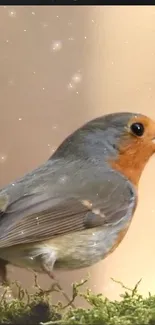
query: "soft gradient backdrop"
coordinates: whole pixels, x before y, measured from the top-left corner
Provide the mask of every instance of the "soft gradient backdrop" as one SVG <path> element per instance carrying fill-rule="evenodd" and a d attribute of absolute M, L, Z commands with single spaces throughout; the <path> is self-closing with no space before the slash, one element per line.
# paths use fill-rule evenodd
<path fill-rule="evenodd" d="M 4 185 L 36 167 L 47 159 L 64 138 L 76 128 L 91 118 L 110 112 L 129 110 L 148 114 L 155 119 L 155 6 L 116 6 L 73 7 L 63 6 L 19 7 L 0 6 L 0 15 L 0 115 L 0 186 Z M 89 285 L 97 292 L 102 292 L 111 298 L 117 298 L 121 290 L 119 286 L 111 281 L 110 277 L 123 281 L 127 286 L 133 286 L 142 277 L 141 291 L 146 294 L 149 290 L 155 293 L 155 157 L 149 163 L 141 179 L 139 204 L 131 227 L 126 237 L 116 251 L 104 261 L 87 270 L 81 270 L 77 272 L 60 272 L 59 277 L 66 290 L 70 293 L 70 285 L 72 281 L 77 281 L 86 276 L 88 270 L 91 274 Z M 9 266 L 11 278 L 20 280 L 27 287 L 31 288 L 33 277 L 32 273 Z M 43 275 L 39 278 L 42 286 L 46 287 L 50 285 L 49 277 Z"/>

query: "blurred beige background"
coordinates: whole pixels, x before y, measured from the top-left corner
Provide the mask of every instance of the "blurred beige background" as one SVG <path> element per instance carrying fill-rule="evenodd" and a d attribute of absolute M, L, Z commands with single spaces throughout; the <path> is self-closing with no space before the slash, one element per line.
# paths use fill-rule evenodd
<path fill-rule="evenodd" d="M 0 87 L 1 91 L 0 102 L 0 186 L 4 185 L 34 168 L 48 158 L 62 140 L 73 130 L 89 119 L 108 112 L 129 110 L 145 113 L 155 118 L 155 6 L 109 6 L 87 7 L 69 6 L 16 7 L 0 6 L 0 42 L 1 46 L 0 57 Z M 146 294 L 149 290 L 155 293 L 155 208 L 154 204 L 155 194 L 155 157 L 147 165 L 140 183 L 140 195 L 139 204 L 131 227 L 126 237 L 116 251 L 104 261 L 87 270 L 59 274 L 60 279 L 66 290 L 70 293 L 70 282 L 79 280 L 87 275 L 87 271 L 92 275 L 88 285 L 97 292 L 102 292 L 111 298 L 117 298 L 122 288 L 110 280 L 111 277 L 122 281 L 129 286 L 133 286 L 142 277 L 141 291 Z M 17 279 L 30 289 L 34 276 L 29 272 L 10 267 L 10 275 L 13 279 Z M 49 277 L 40 276 L 41 285 L 47 287 L 50 283 Z"/>

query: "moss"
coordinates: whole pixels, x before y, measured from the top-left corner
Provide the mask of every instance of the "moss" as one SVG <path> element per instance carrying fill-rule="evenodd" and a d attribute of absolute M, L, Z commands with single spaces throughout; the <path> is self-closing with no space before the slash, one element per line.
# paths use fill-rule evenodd
<path fill-rule="evenodd" d="M 90 308 L 86 309 L 82 308 L 73 308 L 70 306 L 63 306 L 60 302 L 56 305 L 52 305 L 51 298 L 51 294 L 44 291 L 37 285 L 37 290 L 35 294 L 30 295 L 18 285 L 19 293 L 18 298 L 7 303 L 5 293 L 0 302 L 0 324 L 43 324 L 50 325 L 54 324 L 77 325 L 89 325 L 87 324 L 97 325 L 155 325 L 155 295 L 148 294 L 148 297 L 144 298 L 138 291 L 138 284 L 132 289 L 127 288 L 120 283 L 124 287 L 124 292 L 121 296 L 121 301 L 111 301 L 100 294 L 96 295 L 89 290 L 85 293 L 79 293 L 80 287 L 88 280 L 85 280 L 78 284 L 73 284 L 73 296 L 72 303 L 78 295 L 82 296 L 90 305 Z M 54 287 L 50 290 L 53 291 Z"/>

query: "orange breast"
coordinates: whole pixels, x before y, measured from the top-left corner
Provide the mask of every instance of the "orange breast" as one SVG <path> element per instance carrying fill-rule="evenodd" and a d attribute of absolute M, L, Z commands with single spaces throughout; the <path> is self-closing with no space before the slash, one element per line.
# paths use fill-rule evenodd
<path fill-rule="evenodd" d="M 120 152 L 118 156 L 115 160 L 109 160 L 109 163 L 113 169 L 117 170 L 127 177 L 133 184 L 137 187 L 140 177 L 146 164 L 150 157 L 153 153 L 153 147 L 143 143 L 139 141 L 135 138 L 131 143 L 124 147 L 120 147 Z"/>

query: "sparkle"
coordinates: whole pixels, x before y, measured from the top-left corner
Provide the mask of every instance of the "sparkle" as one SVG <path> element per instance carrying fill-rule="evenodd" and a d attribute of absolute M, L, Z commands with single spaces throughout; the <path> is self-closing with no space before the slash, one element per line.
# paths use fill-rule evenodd
<path fill-rule="evenodd" d="M 56 151 L 56 147 L 52 147 L 52 149 L 50 146 L 50 154 L 52 154 Z"/>
<path fill-rule="evenodd" d="M 77 90 L 76 94 L 78 95 L 79 93 Z"/>
<path fill-rule="evenodd" d="M 47 28 L 48 26 L 49 25 L 45 22 L 42 22 L 41 24 L 43 28 Z"/>
<path fill-rule="evenodd" d="M 69 37 L 68 40 L 70 41 L 74 41 L 74 38 L 73 37 Z"/>
<path fill-rule="evenodd" d="M 52 128 L 53 129 L 55 129 L 53 130 L 57 129 L 57 125 L 53 125 Z"/>
<path fill-rule="evenodd" d="M 50 51 L 55 52 L 60 51 L 62 48 L 62 42 L 59 40 L 55 40 L 57 41 L 52 41 L 52 44 L 50 46 Z"/>
<path fill-rule="evenodd" d="M 73 89 L 73 84 L 70 82 L 67 86 L 67 87 L 69 90 Z"/>
<path fill-rule="evenodd" d="M 12 182 L 12 186 L 15 186 L 14 182 L 13 184 Z"/>
<path fill-rule="evenodd" d="M 23 233 L 25 232 L 21 231 L 21 235 L 25 234 Z"/>
<path fill-rule="evenodd" d="M 50 146 L 52 145 L 48 144 L 50 154 L 53 154 L 55 152 L 56 148 L 57 147 L 52 147 Z"/>
<path fill-rule="evenodd" d="M 8 294 L 8 298 L 12 298 L 12 295 L 10 294 Z"/>
<path fill-rule="evenodd" d="M 11 9 L 8 11 L 8 15 L 13 18 L 17 17 L 16 16 L 16 11 L 13 9 Z"/>
<path fill-rule="evenodd" d="M 96 23 L 95 22 L 92 18 L 92 23 Z"/>
<path fill-rule="evenodd" d="M 42 89 L 43 90 L 45 90 L 44 86 Z"/>
<path fill-rule="evenodd" d="M 24 33 L 25 32 L 28 30 L 24 29 Z"/>
<path fill-rule="evenodd" d="M 57 18 L 59 18 L 58 14 L 56 17 Z"/>
<path fill-rule="evenodd" d="M 1 154 L 0 157 L 0 163 L 4 163 L 6 161 L 7 157 L 7 155 L 5 154 Z"/>
<path fill-rule="evenodd" d="M 82 77 L 81 73 L 75 73 L 72 77 L 72 81 L 75 83 L 80 83 L 82 79 Z"/>
<path fill-rule="evenodd" d="M 64 176 L 60 177 L 59 182 L 63 184 L 66 183 L 66 182 L 68 178 L 65 174 Z"/>
<path fill-rule="evenodd" d="M 37 72 L 33 71 L 33 75 L 37 74 L 35 73 Z"/>
<path fill-rule="evenodd" d="M 84 38 L 85 39 L 87 39 L 86 35 Z"/>
<path fill-rule="evenodd" d="M 35 13 L 36 12 L 32 11 L 32 15 L 35 15 Z"/>
<path fill-rule="evenodd" d="M 20 117 L 17 119 L 20 121 L 23 119 Z"/>

